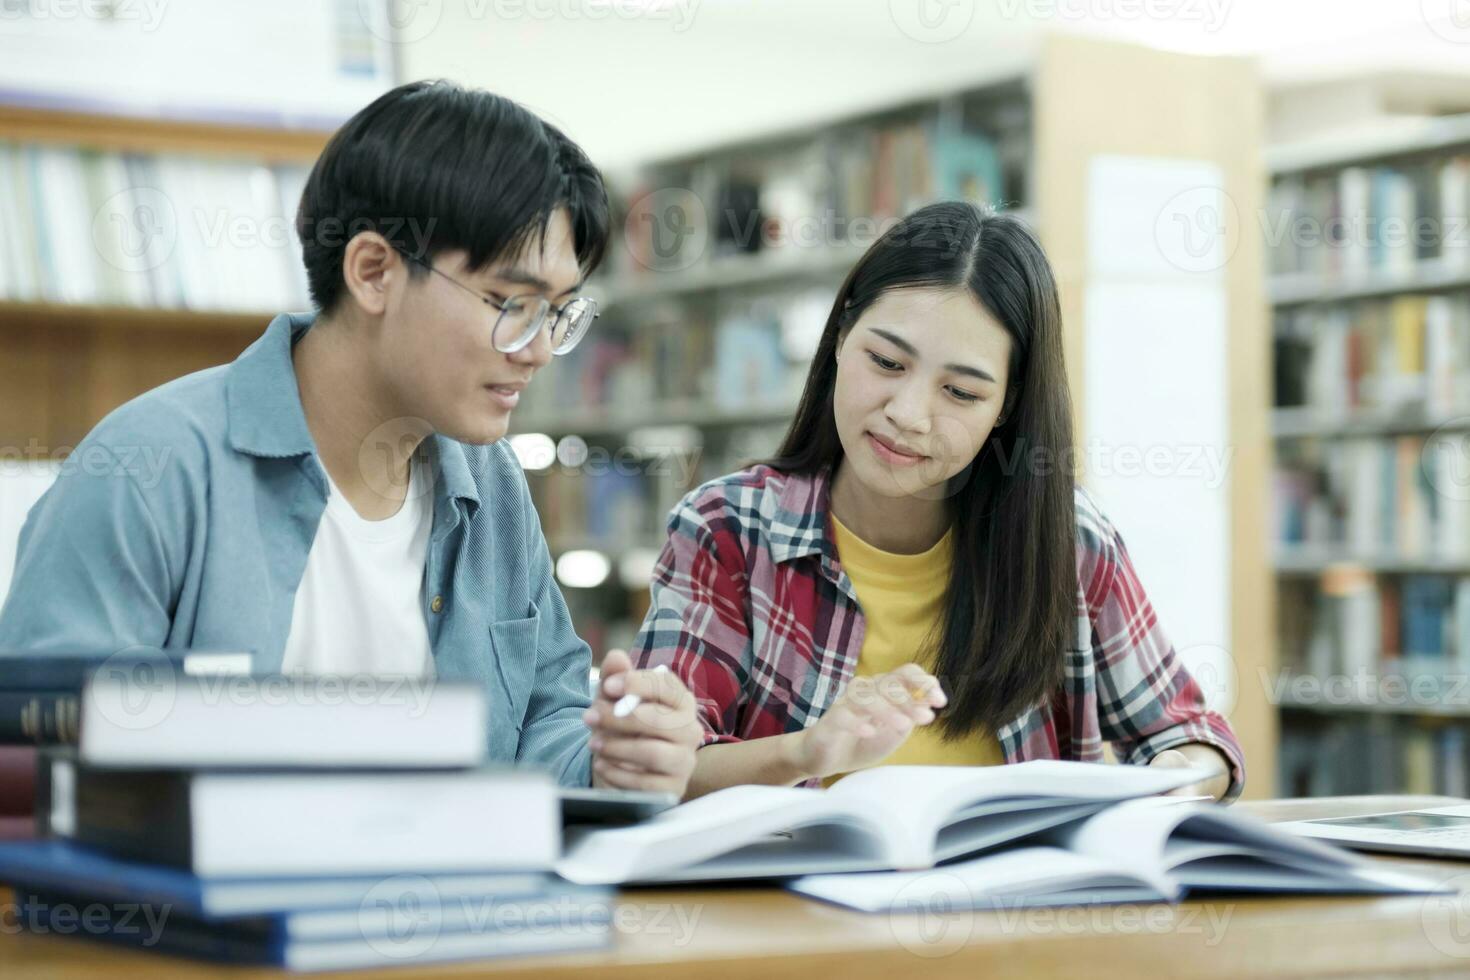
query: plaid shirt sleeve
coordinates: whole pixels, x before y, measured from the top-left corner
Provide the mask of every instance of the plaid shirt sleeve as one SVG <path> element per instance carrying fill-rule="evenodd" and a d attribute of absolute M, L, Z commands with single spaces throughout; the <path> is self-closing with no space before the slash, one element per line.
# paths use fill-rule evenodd
<path fill-rule="evenodd" d="M 700 495 L 697 490 L 678 505 L 670 516 L 667 541 L 656 564 L 651 584 L 651 606 L 629 655 L 638 669 L 666 666 L 686 685 L 696 699 L 698 716 L 705 731 L 704 744 L 742 741 L 737 732 L 752 649 L 746 576 L 737 528 L 726 514 L 719 494 Z"/>
<path fill-rule="evenodd" d="M 1228 759 L 1231 782 L 1223 801 L 1235 800 L 1243 788 L 1245 773 L 1243 752 L 1227 720 L 1206 706 L 1203 691 L 1177 657 L 1140 582 L 1118 530 L 1099 514 L 1100 551 L 1084 564 L 1083 587 L 1092 628 L 1092 651 L 1096 667 L 1098 708 L 1102 736 L 1114 745 L 1126 763 L 1144 764 L 1166 749 L 1194 742 L 1212 745 Z"/>

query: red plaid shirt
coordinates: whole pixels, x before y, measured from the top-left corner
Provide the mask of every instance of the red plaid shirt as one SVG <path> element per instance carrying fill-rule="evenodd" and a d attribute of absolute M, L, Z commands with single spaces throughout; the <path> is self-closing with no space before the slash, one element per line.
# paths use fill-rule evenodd
<path fill-rule="evenodd" d="M 851 582 L 841 567 L 828 525 L 828 481 L 757 466 L 711 482 L 690 493 L 675 509 L 651 586 L 652 605 L 631 653 L 637 667 L 668 666 L 695 695 L 707 742 L 732 742 L 801 730 L 821 716 L 853 676 L 865 633 L 865 621 Z M 1077 609 L 1073 647 L 1067 651 L 1063 684 L 1050 699 L 1025 711 L 995 732 L 1008 763 L 1040 758 L 1102 761 L 1105 740 L 1126 763 L 1145 764 L 1164 749 L 1192 742 L 1210 743 L 1230 759 L 1231 783 L 1226 800 L 1239 796 L 1245 778 L 1243 753 L 1226 719 L 1206 707 L 1202 691 L 1176 656 L 1137 577 L 1118 532 L 1081 488 L 1076 491 L 1077 551 Z"/>

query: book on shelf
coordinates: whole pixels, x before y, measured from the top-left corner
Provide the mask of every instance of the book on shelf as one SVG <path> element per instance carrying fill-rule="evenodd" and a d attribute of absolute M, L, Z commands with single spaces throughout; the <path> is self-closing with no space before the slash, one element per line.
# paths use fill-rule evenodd
<path fill-rule="evenodd" d="M 1293 718 L 1282 727 L 1279 761 L 1279 795 L 1293 797 L 1392 794 L 1437 795 L 1465 798 L 1470 787 L 1470 776 L 1463 728 L 1434 719 L 1369 715 L 1337 712 L 1313 723 Z"/>
<path fill-rule="evenodd" d="M 1278 275 L 1311 275 L 1350 280 L 1374 273 L 1408 275 L 1422 263 L 1437 260 L 1455 268 L 1470 261 L 1470 231 L 1465 222 L 1470 194 L 1470 154 L 1459 152 L 1408 164 L 1352 165 L 1329 171 L 1285 175 L 1274 182 L 1268 198 L 1271 271 Z"/>
<path fill-rule="evenodd" d="M 831 287 L 783 289 L 762 294 L 756 299 L 724 302 L 717 311 L 702 310 L 697 304 L 663 303 L 634 318 L 613 313 L 573 353 L 558 361 L 550 375 L 524 392 L 517 422 L 519 432 L 543 422 L 561 427 L 591 415 L 594 427 L 613 415 L 627 428 L 675 423 L 680 419 L 664 417 L 661 406 L 708 406 L 734 414 L 747 409 L 767 410 L 779 405 L 794 408 L 835 294 L 836 282 Z"/>
<path fill-rule="evenodd" d="M 0 300 L 198 310 L 268 311 L 309 308 L 300 244 L 293 227 L 297 206 L 309 169 L 305 164 L 269 163 L 238 158 L 109 152 L 72 147 L 0 142 L 0 211 L 8 215 L 0 234 Z"/>
<path fill-rule="evenodd" d="M 1375 576 L 1361 568 L 1342 566 L 1327 570 L 1317 590 L 1282 603 L 1280 642 L 1283 664 L 1288 670 L 1314 678 L 1379 679 L 1386 677 L 1418 678 L 1421 688 L 1440 678 L 1447 689 L 1456 678 L 1470 677 L 1470 576 L 1449 577 L 1441 575 Z M 1466 709 L 1470 713 L 1470 690 L 1459 693 Z"/>
<path fill-rule="evenodd" d="M 1094 815 L 1039 836 L 1035 843 L 921 871 L 815 875 L 791 881 L 787 887 L 796 893 L 867 912 L 954 910 L 1163 901 L 1213 894 L 1424 894 L 1448 890 L 1433 880 L 1383 867 L 1336 847 L 1282 833 L 1259 819 L 1209 804 L 1173 804 L 1161 799 L 1139 799 L 1112 805 Z"/>
<path fill-rule="evenodd" d="M 843 124 L 779 146 L 654 168 L 630 190 L 627 251 L 609 270 L 635 279 L 653 272 L 682 271 L 702 265 L 714 266 L 733 255 L 866 245 L 896 218 L 934 200 L 959 198 L 998 206 L 1016 197 L 1012 190 L 1023 181 L 1029 138 L 1024 118 L 995 117 L 979 125 L 959 125 L 932 106 L 913 111 L 905 118 Z"/>
<path fill-rule="evenodd" d="M 1361 411 L 1391 412 L 1417 408 L 1428 418 L 1470 410 L 1470 293 L 1432 296 L 1408 294 L 1388 300 L 1369 299 L 1281 311 L 1277 313 L 1274 344 L 1277 360 L 1276 407 L 1305 407 L 1331 418 Z"/>
<path fill-rule="evenodd" d="M 1279 447 L 1273 479 L 1273 534 L 1283 554 L 1321 554 L 1373 561 L 1385 555 L 1403 561 L 1432 560 L 1452 561 L 1470 558 L 1470 429 L 1446 432 L 1428 438 L 1409 435 L 1380 438 L 1357 437 Z"/>
<path fill-rule="evenodd" d="M 699 881 L 800 876 L 817 873 L 924 868 L 1013 842 L 1097 812 L 1119 801 L 1168 792 L 1209 776 L 1205 771 L 1042 760 L 990 767 L 885 766 L 854 773 L 826 789 L 757 786 L 731 787 L 675 807 L 638 826 L 608 830 L 568 829 L 564 856 L 556 868 L 563 878 L 584 883 Z"/>

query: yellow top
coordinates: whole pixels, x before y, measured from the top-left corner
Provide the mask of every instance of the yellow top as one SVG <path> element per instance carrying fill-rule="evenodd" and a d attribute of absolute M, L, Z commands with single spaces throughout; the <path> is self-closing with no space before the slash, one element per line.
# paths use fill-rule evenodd
<path fill-rule="evenodd" d="M 842 566 L 853 583 L 867 626 L 856 671 L 857 676 L 877 676 L 913 661 L 933 672 L 936 652 L 925 645 L 934 624 L 941 614 L 952 563 L 952 530 L 928 551 L 914 555 L 895 554 L 877 549 L 854 534 L 832 516 L 835 543 Z M 993 765 L 1005 763 L 998 741 L 990 734 L 954 741 L 944 741 L 936 723 L 919 727 L 881 765 Z M 828 777 L 823 783 L 831 786 L 840 776 Z"/>

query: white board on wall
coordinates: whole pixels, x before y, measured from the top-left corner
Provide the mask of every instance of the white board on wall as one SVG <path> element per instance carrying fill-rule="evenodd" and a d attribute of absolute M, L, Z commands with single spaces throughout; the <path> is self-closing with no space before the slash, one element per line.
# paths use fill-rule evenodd
<path fill-rule="evenodd" d="M 1090 163 L 1087 199 L 1089 282 L 1084 303 L 1084 482 L 1120 531 L 1142 583 L 1174 647 L 1204 689 L 1212 707 L 1229 712 L 1239 681 L 1230 658 L 1230 446 L 1228 372 L 1228 296 L 1223 275 L 1229 244 L 1222 233 L 1232 214 L 1219 167 L 1204 161 L 1099 156 Z"/>

